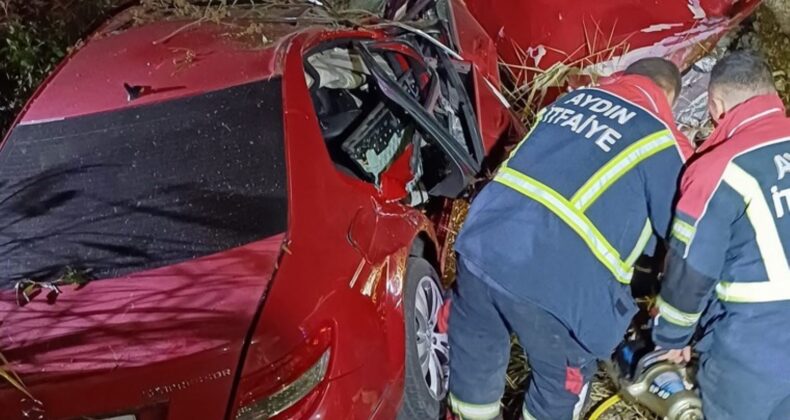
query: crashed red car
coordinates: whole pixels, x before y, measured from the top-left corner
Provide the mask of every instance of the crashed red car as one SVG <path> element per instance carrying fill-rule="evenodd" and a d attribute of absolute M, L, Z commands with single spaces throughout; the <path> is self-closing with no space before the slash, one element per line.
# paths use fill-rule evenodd
<path fill-rule="evenodd" d="M 316 5 L 299 4 L 274 7 L 218 6 L 215 18 L 180 16 L 177 11 L 134 7 L 115 17 L 65 60 L 29 102 L 0 149 L 0 256 L 0 348 L 8 363 L 1 366 L 9 379 L 0 389 L 1 418 L 186 419 L 339 418 L 436 418 L 447 387 L 447 340 L 436 324 L 443 300 L 439 274 L 444 260 L 448 199 L 465 193 L 498 143 L 515 140 L 522 130 L 498 95 L 497 57 L 491 41 L 460 3 L 418 3 L 388 13 L 423 23 L 420 30 L 393 23 L 358 27 Z"/>
<path fill-rule="evenodd" d="M 486 33 L 460 1 L 392 1 L 386 8 L 388 18 L 411 24 L 370 21 L 364 26 L 318 4 L 291 4 L 264 8 L 237 6 L 196 18 L 166 10 L 129 9 L 114 18 L 65 60 L 30 101 L 0 148 L 0 350 L 9 363 L 0 362 L 11 381 L 0 388 L 0 418 L 192 419 L 329 418 L 436 418 L 446 389 L 446 340 L 436 321 L 443 296 L 439 279 L 448 250 L 446 240 L 449 199 L 466 193 L 477 176 L 501 160 L 503 146 L 517 140 L 523 131 L 499 97 L 496 40 L 505 59 L 513 42 L 503 43 L 499 34 L 533 30 L 549 45 L 582 42 L 578 15 L 560 15 L 562 23 L 552 23 L 523 1 L 467 2 L 491 35 Z M 628 18 L 641 14 L 605 1 L 600 14 Z M 543 41 L 531 33 L 516 42 L 539 53 Z M 703 39 L 713 41 L 723 33 L 719 30 Z M 506 4 L 514 6 L 509 16 L 501 15 Z M 581 14 L 581 7 L 555 2 Z M 536 19 L 534 27 L 515 19 Z M 551 24 L 558 32 L 540 29 Z"/>

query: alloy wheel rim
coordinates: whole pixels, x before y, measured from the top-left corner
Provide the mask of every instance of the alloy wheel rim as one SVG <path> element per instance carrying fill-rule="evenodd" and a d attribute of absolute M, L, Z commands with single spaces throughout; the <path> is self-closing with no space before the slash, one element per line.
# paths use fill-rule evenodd
<path fill-rule="evenodd" d="M 438 322 L 441 308 L 444 302 L 442 293 L 435 281 L 429 276 L 425 276 L 419 279 L 415 302 L 415 320 L 416 342 L 418 357 L 424 381 L 433 398 L 440 401 L 446 395 L 449 372 L 449 347 L 447 334 L 438 331 Z"/>

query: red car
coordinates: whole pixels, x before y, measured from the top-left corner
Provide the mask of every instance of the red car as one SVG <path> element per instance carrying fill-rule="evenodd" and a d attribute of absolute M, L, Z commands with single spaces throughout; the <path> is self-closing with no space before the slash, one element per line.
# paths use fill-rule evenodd
<path fill-rule="evenodd" d="M 314 418 L 437 418 L 447 388 L 447 337 L 437 325 L 444 296 L 440 281 L 450 199 L 464 193 L 489 160 L 497 161 L 497 146 L 517 139 L 522 130 L 498 95 L 499 82 L 494 44 L 460 2 L 417 2 L 388 8 L 390 17 L 418 23 L 421 29 L 387 22 L 357 28 L 350 14 L 314 4 L 200 7 L 202 16 L 189 16 L 190 10 L 131 7 L 111 20 L 66 59 L 32 98 L 0 148 L 0 350 L 8 362 L 0 362 L 6 380 L 0 386 L 0 419 L 45 419 L 80 418 L 120 420 Z"/>
<path fill-rule="evenodd" d="M 518 139 L 523 130 L 500 99 L 496 45 L 460 1 L 387 1 L 387 23 L 359 25 L 359 13 L 338 11 L 320 2 L 232 7 L 203 5 L 179 9 L 130 8 L 114 18 L 71 55 L 38 90 L 0 148 L 0 370 L 8 380 L 0 388 L 0 418 L 48 419 L 81 418 L 125 420 L 238 418 L 436 419 L 446 390 L 447 339 L 437 324 L 443 295 L 438 273 L 443 271 L 450 199 L 466 192 L 476 177 L 499 161 L 504 146 Z M 612 0 L 593 10 L 592 21 L 601 33 L 615 33 L 614 43 L 629 38 L 630 54 L 600 69 L 613 71 L 645 53 L 669 56 L 687 67 L 701 43 L 714 40 L 752 9 L 757 1 L 689 0 L 687 7 L 628 9 L 629 2 Z M 535 11 L 526 0 L 467 1 L 509 61 L 543 68 L 565 57 L 556 51 L 589 43 L 579 28 L 587 10 L 564 0 Z M 533 61 L 514 56 L 513 45 L 518 43 Z"/>

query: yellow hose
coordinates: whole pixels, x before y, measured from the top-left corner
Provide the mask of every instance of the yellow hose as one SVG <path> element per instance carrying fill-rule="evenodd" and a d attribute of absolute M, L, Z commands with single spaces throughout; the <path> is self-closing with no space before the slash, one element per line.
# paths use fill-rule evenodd
<path fill-rule="evenodd" d="M 597 407 L 590 416 L 587 420 L 597 420 L 610 408 L 614 405 L 621 401 L 621 397 L 617 394 L 616 394 L 606 400 Z"/>

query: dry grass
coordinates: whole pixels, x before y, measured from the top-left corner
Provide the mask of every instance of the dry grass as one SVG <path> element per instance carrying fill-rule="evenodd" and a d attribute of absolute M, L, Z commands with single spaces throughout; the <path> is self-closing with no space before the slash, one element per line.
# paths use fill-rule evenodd
<path fill-rule="evenodd" d="M 469 202 L 464 199 L 458 199 L 453 201 L 451 213 L 447 228 L 448 232 L 445 241 L 447 249 L 452 249 L 460 229 L 467 215 L 469 208 Z M 442 274 L 442 281 L 445 287 L 449 287 L 455 279 L 456 267 L 456 256 L 455 252 L 450 252 L 446 255 L 444 270 Z"/>
<path fill-rule="evenodd" d="M 10 367 L 8 362 L 4 355 L 0 352 L 0 379 L 10 384 L 15 389 L 35 403 L 40 404 L 30 393 L 22 380 L 14 370 Z"/>
<path fill-rule="evenodd" d="M 500 62 L 500 66 L 511 81 L 510 85 L 505 87 L 503 92 L 527 126 L 531 125 L 540 107 L 549 99 L 571 83 L 588 82 L 596 82 L 600 75 L 590 71 L 588 67 L 593 64 L 614 59 L 628 52 L 629 46 L 627 37 L 621 41 L 614 43 L 616 23 L 609 33 L 604 33 L 597 22 L 593 21 L 593 29 L 589 30 L 588 25 L 584 23 L 585 42 L 570 53 L 544 46 L 548 51 L 560 54 L 565 58 L 545 69 L 535 66 L 534 59 L 527 51 L 515 44 L 511 46 L 517 58 L 517 63 Z"/>
<path fill-rule="evenodd" d="M 272 0 L 218 0 L 210 1 L 204 5 L 197 5 L 187 0 L 142 0 L 140 5 L 134 8 L 132 12 L 134 23 L 138 25 L 154 21 L 169 20 L 179 20 L 190 21 L 186 24 L 191 26 L 206 22 L 234 26 L 225 20 L 232 17 L 251 20 L 253 26 L 241 28 L 245 32 L 258 32 L 255 27 L 265 23 L 306 22 L 336 26 L 357 26 L 365 23 L 371 19 L 377 19 L 376 15 L 366 10 L 352 8 L 348 2 L 342 1 Z M 282 10 L 289 10 L 288 17 L 283 16 Z"/>
<path fill-rule="evenodd" d="M 333 27 L 356 27 L 378 21 L 376 15 L 368 11 L 354 8 L 346 1 L 333 2 L 312 0 L 215 0 L 199 5 L 187 0 L 141 0 L 140 4 L 130 9 L 125 16 L 130 20 L 127 25 L 138 26 L 152 22 L 175 21 L 184 23 L 173 31 L 155 42 L 155 44 L 164 44 L 177 35 L 203 24 L 209 23 L 223 27 L 222 36 L 240 41 L 252 49 L 268 47 L 282 36 L 293 32 L 296 24 L 312 24 Z"/>

